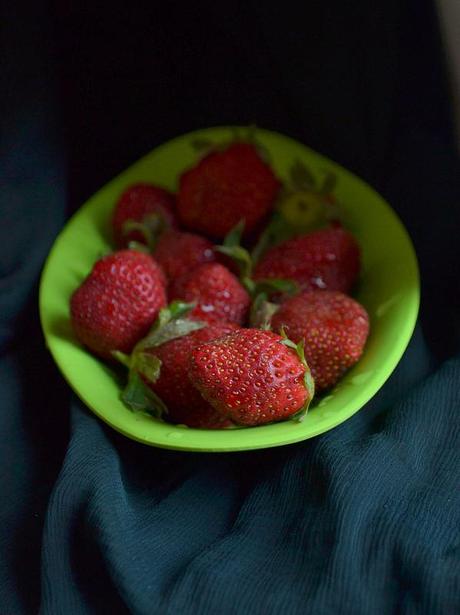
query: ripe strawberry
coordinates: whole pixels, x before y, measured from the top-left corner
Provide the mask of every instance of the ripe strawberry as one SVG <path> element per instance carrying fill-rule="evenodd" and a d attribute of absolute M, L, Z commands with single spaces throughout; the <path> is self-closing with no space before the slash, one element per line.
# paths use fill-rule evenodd
<path fill-rule="evenodd" d="M 213 244 L 208 240 L 198 235 L 190 233 L 171 230 L 162 234 L 154 251 L 154 257 L 161 265 L 169 281 L 173 281 L 191 270 L 201 264 L 214 261 L 216 256 L 213 250 Z"/>
<path fill-rule="evenodd" d="M 358 361 L 362 353 L 369 331 L 369 319 L 366 310 L 357 302 L 343 293 L 334 291 L 306 291 L 284 302 L 272 318 L 271 323 L 273 331 L 284 329 L 289 338 L 296 342 L 304 341 L 305 356 L 314 378 L 317 391 L 325 390 L 335 385 L 345 372 Z"/>
<path fill-rule="evenodd" d="M 145 335 L 160 310 L 166 302 L 164 275 L 159 266 L 151 256 L 132 250 L 122 250 L 104 257 L 97 261 L 89 275 L 71 297 L 70 306 L 72 325 L 79 340 L 95 353 L 105 358 L 111 358 L 112 351 L 116 350 L 129 353 L 138 340 Z"/>
<path fill-rule="evenodd" d="M 240 220 L 245 219 L 245 233 L 249 234 L 261 224 L 269 212 L 279 189 L 280 183 L 269 166 L 260 158 L 255 147 L 248 143 L 235 142 L 223 151 L 216 151 L 207 155 L 194 167 L 181 175 L 178 197 L 178 212 L 181 222 L 190 229 L 221 240 Z"/>
<path fill-rule="evenodd" d="M 188 368 L 191 351 L 199 345 L 224 336 L 235 331 L 238 327 L 230 323 L 215 323 L 164 343 L 157 347 L 147 349 L 146 352 L 154 355 L 161 360 L 160 375 L 155 382 L 145 381 L 152 390 L 158 395 L 168 408 L 168 413 L 165 418 L 174 423 L 180 423 L 199 428 L 219 428 L 231 425 L 231 422 L 220 414 L 206 401 L 188 378 Z"/>
<path fill-rule="evenodd" d="M 291 239 L 267 251 L 255 268 L 253 276 L 255 280 L 270 278 L 282 278 L 291 279 L 297 282 L 302 290 L 327 289 L 349 292 L 356 280 L 360 270 L 360 251 L 357 242 L 349 232 L 339 226 L 316 231 L 309 234 Z"/>
<path fill-rule="evenodd" d="M 286 340 L 273 332 L 254 329 L 242 329 L 223 338 L 199 346 L 192 351 L 189 376 L 196 387 L 218 412 L 238 424 L 247 425 L 257 425 L 285 419 L 301 411 L 305 412 L 313 395 L 314 387 L 306 364 L 293 349 L 285 345 Z"/>
<path fill-rule="evenodd" d="M 247 292 L 236 277 L 225 267 L 219 263 L 206 263 L 197 267 L 174 282 L 171 289 L 171 299 L 180 299 L 187 302 L 197 302 L 196 306 L 191 313 L 192 318 L 208 322 L 225 321 L 232 322 L 240 325 L 245 322 L 250 304 L 250 298 Z"/>
<path fill-rule="evenodd" d="M 129 242 L 134 241 L 142 243 L 148 243 L 145 233 L 138 230 L 127 230 L 127 221 L 145 224 L 148 232 L 149 228 L 153 232 L 157 231 L 160 225 L 174 228 L 176 225 L 174 212 L 175 208 L 175 196 L 164 189 L 151 184 L 139 183 L 128 187 L 122 194 L 115 207 L 112 218 L 113 233 L 116 245 L 122 248 L 128 246 Z"/>

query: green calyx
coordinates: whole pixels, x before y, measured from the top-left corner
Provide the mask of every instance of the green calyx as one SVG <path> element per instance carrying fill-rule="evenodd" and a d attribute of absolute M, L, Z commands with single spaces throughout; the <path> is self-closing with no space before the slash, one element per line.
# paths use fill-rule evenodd
<path fill-rule="evenodd" d="M 264 330 L 271 330 L 271 320 L 273 316 L 280 307 L 276 304 L 269 301 L 267 293 L 262 292 L 257 295 L 252 303 L 250 313 L 250 326 Z"/>
<path fill-rule="evenodd" d="M 149 252 L 153 252 L 158 242 L 160 235 L 169 228 L 169 225 L 164 217 L 158 213 L 150 213 L 143 218 L 142 221 L 138 221 L 131 219 L 126 220 L 122 227 L 122 232 L 125 237 L 134 231 L 141 233 L 145 241 L 145 245 L 139 242 L 129 242 L 129 248 Z"/>
<path fill-rule="evenodd" d="M 241 243 L 245 225 L 245 220 L 241 219 L 233 229 L 231 229 L 224 239 L 223 244 L 214 247 L 214 250 L 228 256 L 234 260 L 238 267 L 240 272 L 240 278 L 243 284 L 245 280 L 250 280 L 252 275 L 253 264 L 251 256 L 247 249 L 242 246 Z"/>
<path fill-rule="evenodd" d="M 254 260 L 251 254 L 241 244 L 245 223 L 243 218 L 225 237 L 222 245 L 213 247 L 215 250 L 230 257 L 235 261 L 239 268 L 240 274 L 240 281 L 252 298 L 256 297 L 261 293 L 267 293 L 267 295 L 278 293 L 292 295 L 298 291 L 298 286 L 294 281 L 290 280 L 273 278 L 274 279 L 265 279 L 256 281 L 252 279 Z"/>
<path fill-rule="evenodd" d="M 231 127 L 229 137 L 218 142 L 215 142 L 203 137 L 192 139 L 191 144 L 192 148 L 197 152 L 204 155 L 214 152 L 224 151 L 234 143 L 248 143 L 254 146 L 262 160 L 268 165 L 271 161 L 271 157 L 269 152 L 265 145 L 258 139 L 257 132 L 257 126 L 254 124 L 244 127 Z"/>
<path fill-rule="evenodd" d="M 161 418 L 168 410 L 164 403 L 147 384 L 156 382 L 160 376 L 161 370 L 161 360 L 150 350 L 167 342 L 185 335 L 204 327 L 205 323 L 190 320 L 184 317 L 195 307 L 195 304 L 175 301 L 161 310 L 154 324 L 147 335 L 137 343 L 130 356 L 115 350 L 112 354 L 114 358 L 129 370 L 128 381 L 126 386 L 121 395 L 122 400 L 128 408 L 135 412 L 144 411 L 157 418 Z"/>
<path fill-rule="evenodd" d="M 257 263 L 269 249 L 297 236 L 306 234 L 327 226 L 333 221 L 338 221 L 340 217 L 340 212 L 333 192 L 336 186 L 336 178 L 335 174 L 327 170 L 318 178 L 302 160 L 295 160 L 289 169 L 289 173 L 277 198 L 271 219 L 260 236 L 256 245 L 253 249 L 251 255 L 253 263 Z"/>
<path fill-rule="evenodd" d="M 305 191 L 323 195 L 330 194 L 333 192 L 336 186 L 337 180 L 335 173 L 327 170 L 325 171 L 321 180 L 317 179 L 314 174 L 309 168 L 305 162 L 298 159 L 296 159 L 289 169 L 289 182 L 292 189 L 300 191 Z"/>
<path fill-rule="evenodd" d="M 127 387 L 122 391 L 121 398 L 125 405 L 133 412 L 146 412 L 156 418 L 160 419 L 169 412 L 166 406 L 159 396 L 155 394 L 151 388 L 147 385 L 141 376 L 137 371 L 133 370 L 129 372 Z"/>
<path fill-rule="evenodd" d="M 158 346 L 168 341 L 188 334 L 205 326 L 204 322 L 190 320 L 186 318 L 187 314 L 196 306 L 196 303 L 187 303 L 177 300 L 160 310 L 158 317 L 147 335 L 138 343 L 134 349 L 133 353 Z"/>
<path fill-rule="evenodd" d="M 312 377 L 310 369 L 305 359 L 304 344 L 304 340 L 302 340 L 297 344 L 288 338 L 283 327 L 280 332 L 283 339 L 280 343 L 294 350 L 305 368 L 304 381 L 305 387 L 308 393 L 307 399 L 303 406 L 295 414 L 291 415 L 290 419 L 299 422 L 303 421 L 308 411 L 308 409 L 315 393 L 315 386 L 313 377 Z"/>

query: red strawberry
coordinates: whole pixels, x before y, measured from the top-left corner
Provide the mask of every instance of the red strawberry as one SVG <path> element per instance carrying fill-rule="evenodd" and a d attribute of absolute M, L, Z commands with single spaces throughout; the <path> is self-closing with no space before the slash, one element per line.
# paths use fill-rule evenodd
<path fill-rule="evenodd" d="M 79 340 L 95 353 L 105 358 L 111 358 L 112 351 L 116 350 L 129 353 L 140 338 L 146 334 L 159 311 L 166 303 L 164 276 L 159 266 L 150 255 L 131 250 L 123 250 L 104 257 L 96 262 L 90 274 L 72 295 L 70 305 L 72 325 Z"/>
<path fill-rule="evenodd" d="M 160 238 L 154 252 L 155 257 L 162 267 L 167 277 L 170 281 L 174 281 L 179 277 L 201 264 L 214 261 L 216 256 L 213 250 L 213 244 L 208 240 L 198 235 L 190 233 L 171 230 L 164 233 Z"/>
<path fill-rule="evenodd" d="M 151 184 L 140 183 L 128 187 L 122 194 L 115 207 L 112 218 L 113 235 L 117 246 L 126 248 L 131 240 L 143 243 L 148 243 L 145 234 L 138 230 L 127 231 L 125 226 L 128 221 L 146 224 L 147 228 L 154 222 L 155 230 L 158 226 L 158 215 L 163 226 L 172 227 L 176 226 L 174 210 L 175 210 L 175 196 L 164 189 Z"/>
<path fill-rule="evenodd" d="M 301 410 L 305 411 L 313 395 L 314 388 L 310 377 L 308 368 L 292 348 L 286 346 L 284 338 L 272 332 L 255 329 L 241 329 L 233 334 L 197 347 L 191 352 L 190 371 L 189 377 L 204 397 L 216 410 L 236 423 L 244 425 L 257 425 L 285 419 Z"/>
<path fill-rule="evenodd" d="M 304 341 L 305 356 L 315 381 L 316 389 L 320 391 L 333 387 L 346 371 L 360 359 L 369 331 L 369 319 L 366 310 L 357 302 L 343 293 L 334 291 L 307 291 L 285 301 L 272 318 L 271 322 L 273 330 L 278 331 L 283 328 L 288 336 L 295 342 Z"/>
<path fill-rule="evenodd" d="M 209 154 L 196 165 L 181 176 L 178 197 L 178 211 L 181 222 L 190 229 L 221 240 L 240 220 L 245 219 L 245 233 L 249 234 L 261 224 L 269 212 L 279 189 L 280 183 L 268 165 L 262 161 L 255 147 L 248 143 L 235 142 L 223 151 L 216 151 Z"/>
<path fill-rule="evenodd" d="M 253 278 L 257 280 L 269 278 L 283 278 L 295 280 L 302 289 L 308 290 L 321 289 L 338 290 L 344 292 L 349 292 L 356 280 L 360 270 L 360 251 L 357 242 L 349 232 L 339 226 L 316 231 L 306 235 L 291 239 L 269 250 L 255 267 Z"/>
<path fill-rule="evenodd" d="M 203 320 L 207 322 L 226 321 L 241 325 L 245 322 L 250 304 L 250 297 L 235 275 L 222 265 L 218 263 L 206 263 L 194 269 L 174 282 L 171 289 L 171 299 L 180 299 L 187 302 L 198 302 L 191 315 L 194 319 Z"/>
<path fill-rule="evenodd" d="M 185 424 L 190 427 L 207 428 L 219 428 L 231 425 L 230 421 L 217 412 L 201 395 L 188 378 L 188 368 L 191 352 L 196 346 L 224 336 L 235 331 L 238 327 L 230 323 L 216 323 L 164 343 L 157 347 L 148 349 L 147 352 L 156 356 L 161 360 L 160 376 L 154 383 L 144 380 L 152 390 L 158 395 L 168 408 L 168 414 L 164 417 L 172 422 Z"/>

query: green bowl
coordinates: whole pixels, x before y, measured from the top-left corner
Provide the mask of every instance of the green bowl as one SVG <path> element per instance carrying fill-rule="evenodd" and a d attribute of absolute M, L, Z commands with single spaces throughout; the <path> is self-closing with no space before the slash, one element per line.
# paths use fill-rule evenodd
<path fill-rule="evenodd" d="M 329 394 L 312 407 L 303 422 L 285 422 L 263 426 L 228 430 L 204 430 L 171 425 L 146 415 L 131 413 L 120 400 L 120 384 L 115 373 L 109 367 L 86 351 L 76 340 L 70 325 L 68 308 L 70 295 L 90 270 L 95 260 L 110 249 L 110 217 L 113 206 L 122 190 L 133 182 L 150 181 L 175 190 L 180 171 L 197 161 L 197 153 L 192 143 L 198 139 L 223 140 L 229 138 L 231 127 L 214 127 L 181 136 L 158 147 L 110 182 L 89 199 L 72 218 L 57 238 L 43 270 L 40 291 L 40 315 L 46 342 L 57 364 L 70 385 L 85 404 L 101 419 L 125 436 L 152 446 L 192 451 L 237 451 L 285 445 L 316 436 L 342 423 L 364 406 L 382 386 L 397 365 L 409 342 L 415 325 L 419 304 L 419 279 L 417 261 L 411 241 L 401 222 L 383 198 L 364 182 L 345 169 L 290 138 L 267 130 L 257 129 L 258 139 L 269 152 L 275 169 L 281 178 L 287 178 L 290 166 L 297 160 L 304 161 L 319 179 L 327 170 L 335 173 L 338 179 L 335 193 L 342 206 L 344 225 L 357 237 L 362 249 L 363 265 L 360 287 L 356 295 L 368 310 L 371 321 L 371 331 L 362 359 Z"/>

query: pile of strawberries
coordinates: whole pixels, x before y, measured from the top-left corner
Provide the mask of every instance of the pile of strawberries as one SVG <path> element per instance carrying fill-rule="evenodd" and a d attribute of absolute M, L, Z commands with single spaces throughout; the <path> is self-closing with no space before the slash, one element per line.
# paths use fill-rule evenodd
<path fill-rule="evenodd" d="M 259 425 L 304 416 L 313 397 L 333 387 L 361 355 L 370 329 L 367 311 L 350 295 L 360 273 L 360 250 L 355 238 L 336 221 L 319 215 L 319 224 L 307 233 L 294 227 L 287 233 L 282 217 L 282 200 L 287 191 L 253 143 L 236 141 L 214 148 L 180 176 L 177 195 L 147 182 L 127 187 L 113 209 L 112 226 L 116 251 L 100 259 L 73 295 L 70 304 L 71 320 L 77 338 L 91 351 L 105 360 L 122 362 L 128 369 L 127 385 L 121 397 L 132 410 L 147 411 L 163 420 L 198 428 L 218 428 Z M 303 199 L 289 192 L 289 206 Z M 309 192 L 317 204 L 321 202 L 320 193 Z M 327 194 L 324 203 L 331 202 L 331 194 Z"/>

